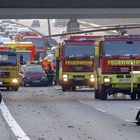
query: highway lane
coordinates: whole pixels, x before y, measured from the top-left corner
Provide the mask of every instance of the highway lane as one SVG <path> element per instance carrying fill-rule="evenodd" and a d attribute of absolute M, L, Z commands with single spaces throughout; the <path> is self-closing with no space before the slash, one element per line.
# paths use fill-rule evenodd
<path fill-rule="evenodd" d="M 44 35 L 48 35 L 48 24 L 47 19 L 40 19 L 40 22 L 41 26 L 39 27 L 32 27 L 33 29 L 43 34 Z M 60 27 L 55 27 L 53 24 L 52 20 L 50 20 L 51 32 L 51 34 L 60 34 L 63 32 L 61 31 L 66 31 L 66 27 L 58 26 Z M 25 25 L 29 27 L 31 26 L 32 20 L 19 20 L 19 23 Z M 115 31 L 111 32 L 113 31 L 110 31 L 106 32 L 96 32 L 91 34 L 96 35 L 111 34 L 116 34 L 116 33 Z M 64 38 L 61 39 L 60 37 L 53 37 L 56 41 L 60 43 L 62 42 Z M 80 28 L 83 30 L 87 30 L 83 28 L 86 28 L 87 26 L 80 25 Z M 97 27 L 101 25 L 95 24 L 94 27 Z"/>
<path fill-rule="evenodd" d="M 92 90 L 84 90 L 86 91 L 81 90 L 74 92 L 63 92 L 58 88 L 50 87 L 46 87 L 42 88 L 36 87 L 35 88 L 29 87 L 25 88 L 21 87 L 18 92 L 3 92 L 3 96 L 5 103 L 10 111 L 12 115 L 20 126 L 29 137 L 32 140 L 66 140 L 64 139 L 71 140 L 106 140 L 111 139 L 118 140 L 139 140 L 140 138 L 139 131 L 140 133 L 139 127 L 131 123 L 124 120 L 124 116 L 127 117 L 129 114 L 132 118 L 132 115 L 128 113 L 133 113 L 136 111 L 129 110 L 130 106 L 135 109 L 135 107 L 139 105 L 139 102 L 130 101 L 126 100 L 118 100 L 114 101 L 114 106 L 112 101 L 107 101 L 103 102 L 98 100 L 95 100 L 93 95 L 94 95 Z M 122 116 L 121 113 L 125 114 Z M 116 107 L 116 110 L 113 109 Z M 106 110 L 104 111 L 100 109 Z"/>
<path fill-rule="evenodd" d="M 106 140 L 110 139 L 121 140 L 139 140 L 140 138 L 139 132 L 139 127 L 129 122 L 134 120 L 137 110 L 137 106 L 139 106 L 139 101 L 132 101 L 127 98 L 127 100 L 113 100 L 111 97 L 109 101 L 102 101 L 94 99 L 94 91 L 87 91 L 67 92 L 63 93 L 61 90 L 57 90 L 53 87 L 39 88 L 23 88 L 22 86 L 18 92 L 3 92 L 3 97 L 6 105 L 10 111 L 12 115 L 20 126 L 29 137 L 30 139 L 37 140 L 66 140 L 64 139 L 73 140 L 79 140 L 77 139 L 85 140 L 89 139 L 94 140 Z M 2 140 L 16 140 L 14 135 L 3 118 L 2 114 L 0 112 L 0 129 L 1 135 Z M 41 22 L 41 27 L 36 29 L 47 34 L 47 21 L 45 20 Z M 65 28 L 60 27 L 58 28 L 52 28 L 54 33 L 61 31 Z M 31 25 L 31 20 L 24 22 L 28 25 Z"/>
<path fill-rule="evenodd" d="M 88 19 L 84 20 L 86 19 L 83 20 L 89 22 L 88 23 L 90 22 L 96 25 L 93 26 L 96 27 L 101 25 L 105 25 L 120 24 L 127 24 L 136 23 L 140 23 L 140 18 L 132 18 L 134 19 L 128 18 L 124 19 L 120 18 L 115 18 L 117 19 Z M 34 29 L 44 34 L 44 35 L 48 35 L 48 26 L 47 19 L 40 19 L 41 26 L 40 28 L 36 27 L 32 28 Z M 66 30 L 66 27 L 62 28 L 64 27 L 54 27 L 52 23 L 52 20 L 50 20 L 51 24 L 51 32 L 52 34 L 61 33 Z M 19 20 L 19 23 L 21 23 L 25 25 L 30 26 L 32 22 L 32 20 Z M 129 29 L 128 32 L 132 34 L 140 34 L 140 30 L 138 29 Z M 115 34 L 114 30 L 113 32 L 109 31 L 111 32 L 97 32 L 92 34 L 95 35 L 102 35 L 107 33 L 110 34 Z M 59 42 L 60 42 L 64 41 L 58 37 L 54 38 Z M 83 28 L 87 27 L 82 25 L 79 27 Z M 78 20 L 82 20 L 84 19 L 80 19 Z"/>
<path fill-rule="evenodd" d="M 32 27 L 33 29 L 45 35 L 48 35 L 48 23 L 47 19 L 40 19 L 40 27 Z M 51 32 L 51 34 L 62 33 L 62 31 L 66 30 L 65 27 L 60 27 L 62 26 L 58 27 L 54 27 L 52 21 L 53 20 L 50 20 Z M 24 19 L 20 20 L 17 22 L 26 26 L 31 27 L 32 20 L 28 19 L 29 20 L 22 20 Z M 58 41 L 56 42 L 62 42 L 63 40 L 59 38 L 61 37 L 55 37 L 54 39 Z"/>
<path fill-rule="evenodd" d="M 16 140 L 16 136 L 14 135 L 5 121 L 5 119 L 4 119 L 2 114 L 0 111 L 0 140 Z M 1 104 L 0 107 L 1 109 Z"/>
<path fill-rule="evenodd" d="M 136 24 L 139 24 L 140 22 L 140 18 L 132 18 L 134 19 L 126 18 L 116 18 L 112 19 L 80 19 L 91 23 L 93 23 L 99 25 L 107 25 L 122 24 L 134 24 L 132 23 Z M 129 28 L 128 33 L 133 34 L 140 34 L 140 29 L 130 29 Z"/>

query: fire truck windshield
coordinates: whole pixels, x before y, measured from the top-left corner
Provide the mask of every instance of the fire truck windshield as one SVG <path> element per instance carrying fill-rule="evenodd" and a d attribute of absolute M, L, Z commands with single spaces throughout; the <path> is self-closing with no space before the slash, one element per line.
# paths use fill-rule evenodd
<path fill-rule="evenodd" d="M 94 55 L 94 45 L 92 44 L 66 44 L 64 48 L 64 57 L 70 57 L 68 58 L 79 57 L 94 57 L 93 53 Z"/>
<path fill-rule="evenodd" d="M 17 52 L 18 61 L 20 61 L 20 56 L 22 55 L 25 62 L 30 62 L 31 60 L 30 56 L 30 52 Z"/>
<path fill-rule="evenodd" d="M 140 41 L 134 40 L 136 41 L 132 40 L 134 41 L 119 40 L 112 40 L 110 41 L 105 41 L 103 47 L 103 55 L 108 56 L 136 56 L 140 55 Z"/>
<path fill-rule="evenodd" d="M 3 66 L 15 66 L 17 63 L 16 55 L 14 54 L 9 54 L 7 53 L 3 54 L 5 53 L 0 53 L 0 65 Z"/>

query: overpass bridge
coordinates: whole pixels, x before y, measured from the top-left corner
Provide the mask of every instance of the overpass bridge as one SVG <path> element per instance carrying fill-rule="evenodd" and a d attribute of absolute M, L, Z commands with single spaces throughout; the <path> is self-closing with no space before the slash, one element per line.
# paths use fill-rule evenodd
<path fill-rule="evenodd" d="M 49 19 L 60 18 L 97 18 L 140 18 L 140 8 L 66 8 L 68 9 L 64 8 L 0 8 L 0 18 L 3 19 L 29 19 L 40 18 L 44 19 L 49 18 Z"/>

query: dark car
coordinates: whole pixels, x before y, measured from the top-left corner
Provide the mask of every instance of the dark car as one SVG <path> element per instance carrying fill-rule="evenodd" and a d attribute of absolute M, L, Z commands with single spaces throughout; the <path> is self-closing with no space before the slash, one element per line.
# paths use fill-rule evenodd
<path fill-rule="evenodd" d="M 31 26 L 32 27 L 40 27 L 40 21 L 38 20 L 33 20 Z"/>
<path fill-rule="evenodd" d="M 27 64 L 23 66 L 22 65 L 19 75 L 21 82 L 22 85 L 25 86 L 47 86 L 47 82 L 48 82 L 46 74 L 41 65 L 35 64 Z"/>

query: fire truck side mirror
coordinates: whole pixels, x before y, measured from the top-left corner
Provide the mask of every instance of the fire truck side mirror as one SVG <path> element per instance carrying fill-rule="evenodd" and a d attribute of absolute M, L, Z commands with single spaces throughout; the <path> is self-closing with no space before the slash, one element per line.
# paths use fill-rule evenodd
<path fill-rule="evenodd" d="M 98 56 L 99 54 L 99 47 L 95 47 L 95 56 Z"/>
<path fill-rule="evenodd" d="M 59 59 L 60 55 L 59 48 L 56 48 L 55 51 L 55 58 L 58 59 Z"/>

